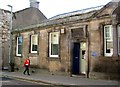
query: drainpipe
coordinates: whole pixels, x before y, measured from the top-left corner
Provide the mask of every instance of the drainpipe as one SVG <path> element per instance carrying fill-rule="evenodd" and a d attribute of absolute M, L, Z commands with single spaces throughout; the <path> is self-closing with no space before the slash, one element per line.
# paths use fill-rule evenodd
<path fill-rule="evenodd" d="M 11 8 L 10 23 L 10 36 L 9 49 L 9 64 L 10 68 L 9 66 L 10 70 L 9 68 L 10 71 L 14 71 L 14 63 L 13 65 L 11 55 L 12 51 L 11 53 L 12 49 L 11 51 L 12 45 L 12 33 L 11 35 L 12 29 L 12 13 L 13 7 L 10 5 L 7 6 Z"/>
<path fill-rule="evenodd" d="M 71 36 L 71 30 L 69 30 L 70 34 L 69 32 L 69 52 L 70 56 L 69 54 L 70 58 L 70 77 L 72 77 L 72 43 L 71 39 L 72 41 Z"/>

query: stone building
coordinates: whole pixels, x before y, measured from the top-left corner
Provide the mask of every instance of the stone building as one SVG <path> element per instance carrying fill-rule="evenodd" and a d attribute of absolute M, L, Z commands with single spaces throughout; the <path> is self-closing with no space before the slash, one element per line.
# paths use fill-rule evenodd
<path fill-rule="evenodd" d="M 14 12 L 14 14 L 13 14 L 13 23 L 12 24 L 13 24 L 13 31 L 18 31 L 21 30 L 22 28 L 24 28 L 24 27 L 30 27 L 30 26 L 35 25 L 41 23 L 41 21 L 46 20 L 47 18 L 45 17 L 45 15 L 39 10 L 39 3 L 37 2 L 37 0 L 30 0 L 30 7 L 29 8 L 25 8 L 26 9 L 20 10 L 20 11 Z M 18 59 L 20 58 L 21 59 L 21 57 L 24 57 L 24 56 L 22 56 L 20 57 L 19 55 L 19 53 L 21 53 L 21 49 L 23 49 L 23 47 L 20 46 L 21 43 L 21 40 L 18 42 L 19 43 L 19 46 L 18 47 L 19 47 L 19 49 L 16 47 L 17 46 L 17 44 L 16 45 L 14 43 L 16 43 L 16 42 L 14 42 L 14 40 L 13 40 L 13 46 L 15 46 L 16 49 L 17 49 L 18 52 L 15 53 L 15 54 L 12 55 L 13 56 L 13 58 L 11 58 L 11 62 L 14 63 L 14 57 L 18 56 L 19 58 L 17 58 Z M 12 37 L 14 37 L 15 39 L 17 39 L 17 37 L 14 37 L 14 35 Z M 17 34 L 19 36 L 20 34 L 19 32 Z M 26 53 L 25 55 L 27 55 L 27 53 L 26 52 L 28 52 L 26 51 L 25 53 Z M 16 50 L 12 49 L 13 50 L 13 52 Z M 28 48 L 24 49 L 27 50 Z M 22 39 L 20 38 L 20 39 Z M 25 43 L 27 45 L 26 43 Z M 19 62 L 19 61 L 17 60 Z M 37 5 L 37 6 L 36 5 Z M 27 39 L 27 38 L 26 38 Z"/>
<path fill-rule="evenodd" d="M 120 70 L 120 24 L 120 16 L 119 18 L 120 12 L 120 6 L 119 2 L 109 2 L 109 3 L 102 7 L 81 10 L 55 16 L 49 19 L 46 19 L 39 23 L 34 24 L 21 27 L 15 27 L 12 32 L 13 34 L 13 58 L 16 65 L 19 69 L 22 65 L 23 61 L 28 55 L 29 52 L 30 54 L 31 66 L 40 69 L 45 69 L 49 71 L 50 73 L 63 72 L 70 75 L 70 76 L 75 75 L 85 75 L 86 77 L 93 78 L 115 79 L 120 79 L 120 74 L 119 76 Z"/>
<path fill-rule="evenodd" d="M 8 69 L 9 59 L 9 48 L 10 34 L 9 26 L 10 24 L 10 12 L 6 10 L 0 9 L 0 60 L 1 58 L 0 66 L 2 66 L 1 69 L 3 68 L 4 69 Z"/>

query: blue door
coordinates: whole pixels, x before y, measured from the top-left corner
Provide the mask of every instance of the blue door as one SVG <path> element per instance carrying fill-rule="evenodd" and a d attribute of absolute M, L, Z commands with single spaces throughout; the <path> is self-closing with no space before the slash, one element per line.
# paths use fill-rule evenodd
<path fill-rule="evenodd" d="M 79 65 L 80 61 L 79 63 L 80 55 L 80 43 L 74 43 L 73 46 L 73 53 L 72 51 L 73 55 L 72 59 L 73 57 L 72 62 L 72 74 L 76 74 L 75 75 L 79 74 L 79 70 L 80 72 L 79 67 L 80 63 Z"/>

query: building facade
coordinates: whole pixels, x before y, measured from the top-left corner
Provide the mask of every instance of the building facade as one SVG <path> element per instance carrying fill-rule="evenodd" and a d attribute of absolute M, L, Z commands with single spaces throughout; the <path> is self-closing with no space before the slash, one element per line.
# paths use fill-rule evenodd
<path fill-rule="evenodd" d="M 6 10 L 0 9 L 0 58 L 1 60 L 0 65 L 2 66 L 1 69 L 8 69 L 9 59 L 9 48 L 10 34 L 10 28 L 9 30 L 10 22 L 10 12 Z"/>
<path fill-rule="evenodd" d="M 44 20 L 40 23 L 32 25 L 16 28 L 14 28 L 12 32 L 13 34 L 13 48 L 12 46 L 13 52 L 13 58 L 16 65 L 19 69 L 22 65 L 24 60 L 28 55 L 30 52 L 31 67 L 35 67 L 41 69 L 45 69 L 53 73 L 58 72 L 62 72 L 66 73 L 70 75 L 85 75 L 86 77 L 93 78 L 114 79 L 120 79 L 120 74 L 119 76 L 120 71 L 119 66 L 120 68 L 120 42 L 119 38 L 120 32 L 120 28 L 119 21 L 120 23 L 119 12 L 120 8 L 119 6 L 119 2 L 109 2 L 109 3 L 102 7 L 97 7 L 97 9 L 89 9 L 83 10 L 86 12 L 77 11 L 64 14 L 55 16 L 55 17 L 48 19 Z"/>

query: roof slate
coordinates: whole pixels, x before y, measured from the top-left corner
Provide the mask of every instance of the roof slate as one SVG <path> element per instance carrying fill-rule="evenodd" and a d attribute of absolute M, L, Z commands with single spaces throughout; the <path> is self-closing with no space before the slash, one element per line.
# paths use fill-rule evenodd
<path fill-rule="evenodd" d="M 78 20 L 82 22 L 84 19 L 84 21 L 88 21 L 92 19 L 93 18 L 100 16 L 100 15 L 105 16 L 107 15 L 101 15 L 105 13 L 106 14 L 108 15 L 106 16 L 110 16 L 112 10 L 111 9 L 112 8 L 113 10 L 114 8 L 111 7 L 113 7 L 115 7 L 117 4 L 113 2 L 109 2 L 109 3 L 103 6 L 98 6 L 96 10 L 95 6 L 94 8 L 83 9 L 86 11 L 82 12 L 81 13 L 82 10 L 75 11 L 63 14 L 57 15 L 49 19 L 44 20 L 40 23 L 35 24 L 20 28 L 17 28 L 12 32 L 19 31 L 17 30 L 22 31 L 27 30 L 34 29 L 38 27 L 39 28 L 40 27 L 44 27 L 49 26 L 62 24 L 71 22 L 78 21 Z M 107 10 L 105 9 L 109 9 L 111 10 L 110 11 L 106 12 Z"/>
<path fill-rule="evenodd" d="M 37 8 L 29 7 L 31 8 L 27 8 L 20 11 L 15 12 L 13 15 L 13 30 L 17 28 L 21 28 L 29 26 L 36 24 L 38 24 L 42 22 L 42 21 L 47 19 L 43 13 L 38 9 Z"/>

